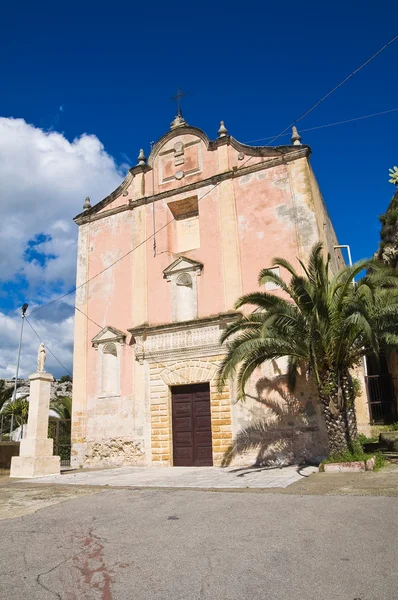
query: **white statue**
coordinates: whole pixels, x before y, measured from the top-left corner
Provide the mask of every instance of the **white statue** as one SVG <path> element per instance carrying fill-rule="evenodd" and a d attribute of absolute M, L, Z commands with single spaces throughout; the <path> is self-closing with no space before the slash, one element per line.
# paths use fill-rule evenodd
<path fill-rule="evenodd" d="M 37 371 L 40 372 L 44 372 L 44 366 L 46 359 L 46 352 L 45 347 L 43 342 L 42 342 L 39 347 L 37 359 Z"/>

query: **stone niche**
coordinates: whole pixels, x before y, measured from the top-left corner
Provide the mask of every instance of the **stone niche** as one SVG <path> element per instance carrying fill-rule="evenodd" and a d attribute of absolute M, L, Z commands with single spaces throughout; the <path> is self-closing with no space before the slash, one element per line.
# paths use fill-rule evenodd
<path fill-rule="evenodd" d="M 197 279 L 201 274 L 203 266 L 201 263 L 185 257 L 180 257 L 164 270 L 164 278 L 171 284 L 172 302 L 172 322 L 179 322 L 190 321 L 197 318 Z"/>

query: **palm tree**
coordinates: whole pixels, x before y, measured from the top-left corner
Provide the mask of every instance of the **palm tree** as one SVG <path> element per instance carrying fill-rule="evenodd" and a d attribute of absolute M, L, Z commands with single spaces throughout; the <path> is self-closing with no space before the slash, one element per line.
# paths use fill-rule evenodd
<path fill-rule="evenodd" d="M 21 398 L 17 398 L 11 401 L 4 405 L 1 411 L 1 415 L 3 415 L 6 417 L 14 416 L 13 422 L 15 426 L 20 426 L 26 424 L 28 419 L 29 405 L 29 401 L 27 400 L 27 396 Z"/>
<path fill-rule="evenodd" d="M 271 281 L 284 292 L 283 297 L 263 292 L 255 292 L 241 297 L 236 304 L 237 309 L 245 305 L 253 305 L 257 309 L 247 316 L 242 315 L 227 327 L 220 341 L 227 344 L 227 354 L 219 369 L 219 388 L 236 374 L 238 398 L 245 399 L 245 386 L 256 368 L 265 362 L 287 356 L 287 378 L 290 391 L 294 391 L 298 373 L 304 371 L 314 378 L 326 423 L 330 454 L 336 454 L 356 449 L 357 431 L 354 403 L 355 389 L 350 370 L 359 364 L 362 356 L 372 354 L 378 357 L 381 346 L 398 347 L 398 274 L 376 260 L 364 260 L 342 268 L 335 274 L 331 274 L 330 257 L 324 258 L 322 244 L 313 246 L 307 265 L 299 259 L 303 275 L 299 274 L 291 263 L 282 258 L 274 258 L 273 264 L 286 270 L 291 277 L 288 283 L 269 269 L 261 270 L 259 277 L 259 286 Z M 363 270 L 366 274 L 355 282 Z"/>
<path fill-rule="evenodd" d="M 71 419 L 72 411 L 72 398 L 68 396 L 59 396 L 54 399 L 50 404 L 50 409 L 56 413 L 59 418 L 68 420 Z"/>
<path fill-rule="evenodd" d="M 6 384 L 5 380 L 1 379 L 0 382 L 0 411 L 4 404 L 5 404 L 10 401 L 13 395 L 14 391 L 14 385 L 11 386 Z"/>

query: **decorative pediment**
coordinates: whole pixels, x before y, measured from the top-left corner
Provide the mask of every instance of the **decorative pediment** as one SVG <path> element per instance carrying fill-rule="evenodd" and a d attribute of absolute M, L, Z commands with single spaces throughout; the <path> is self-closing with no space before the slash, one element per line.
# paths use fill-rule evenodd
<path fill-rule="evenodd" d="M 109 342 L 115 342 L 124 343 L 126 338 L 126 334 L 120 330 L 110 326 L 106 326 L 91 340 L 93 347 L 98 348 L 99 345 Z"/>
<path fill-rule="evenodd" d="M 165 279 L 170 280 L 172 276 L 178 274 L 182 272 L 187 272 L 191 271 L 195 272 L 199 277 L 203 268 L 203 264 L 197 261 L 190 259 L 186 257 L 180 257 L 173 262 L 163 271 Z"/>

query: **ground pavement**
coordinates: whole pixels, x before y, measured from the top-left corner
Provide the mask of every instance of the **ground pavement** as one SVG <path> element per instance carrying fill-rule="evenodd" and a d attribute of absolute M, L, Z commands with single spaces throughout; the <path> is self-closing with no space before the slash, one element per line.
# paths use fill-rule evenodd
<path fill-rule="evenodd" d="M 317 471 L 316 467 L 285 466 L 281 468 L 273 467 L 254 468 L 236 467 L 220 468 L 214 467 L 178 467 L 174 468 L 138 467 L 122 467 L 110 469 L 66 472 L 57 476 L 51 476 L 34 479 L 38 483 L 45 483 L 83 485 L 92 485 L 122 487 L 160 487 L 183 488 L 227 489 L 246 488 L 285 488 Z"/>
<path fill-rule="evenodd" d="M 4 477 L 0 479 L 0 597 L 9 600 L 48 600 L 56 598 L 64 600 L 214 600 L 268 599 L 273 600 L 396 600 L 398 587 L 397 550 L 398 469 L 394 467 L 378 473 L 348 474 L 317 474 L 299 478 L 294 484 L 280 488 L 240 487 L 231 489 L 187 487 L 121 487 L 104 484 L 100 486 L 90 483 L 71 485 L 11 481 Z"/>

